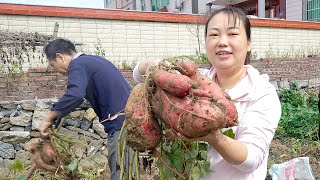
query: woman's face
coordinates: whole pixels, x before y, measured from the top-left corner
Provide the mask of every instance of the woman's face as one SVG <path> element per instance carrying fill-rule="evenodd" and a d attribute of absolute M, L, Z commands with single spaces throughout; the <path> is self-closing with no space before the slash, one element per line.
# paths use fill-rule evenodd
<path fill-rule="evenodd" d="M 243 22 L 238 19 L 234 23 L 234 18 L 230 15 L 229 15 L 222 12 L 217 14 L 209 21 L 207 31 L 205 46 L 208 59 L 213 66 L 218 70 L 235 70 L 243 68 L 247 53 L 251 48 L 250 43 L 247 38 L 245 28 Z"/>

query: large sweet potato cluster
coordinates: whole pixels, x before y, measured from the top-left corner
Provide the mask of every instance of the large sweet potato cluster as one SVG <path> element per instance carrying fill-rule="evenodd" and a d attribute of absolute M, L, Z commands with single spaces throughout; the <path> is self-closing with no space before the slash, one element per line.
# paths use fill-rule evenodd
<path fill-rule="evenodd" d="M 151 69 L 148 74 L 145 82 L 135 86 L 130 95 L 125 109 L 126 115 L 126 123 L 127 131 L 126 138 L 128 145 L 134 149 L 142 152 L 156 148 L 161 142 L 164 132 L 168 130 L 173 130 L 182 134 L 187 137 L 200 137 L 205 136 L 211 132 L 211 131 L 236 125 L 238 124 L 237 117 L 237 111 L 231 99 L 220 87 L 209 78 L 200 74 L 195 64 L 191 61 L 182 59 L 165 65 L 161 64 L 157 67 Z M 164 123 L 164 127 L 159 125 Z"/>

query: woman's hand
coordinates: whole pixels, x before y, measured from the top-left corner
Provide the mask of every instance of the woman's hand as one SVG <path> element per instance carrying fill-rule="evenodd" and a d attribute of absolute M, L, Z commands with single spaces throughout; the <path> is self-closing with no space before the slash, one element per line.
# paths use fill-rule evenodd
<path fill-rule="evenodd" d="M 211 145 L 213 146 L 213 145 L 218 143 L 224 139 L 225 138 L 223 134 L 222 134 L 220 130 L 211 131 L 208 135 L 202 137 L 194 138 L 190 138 L 183 135 L 182 133 L 174 131 L 175 130 L 171 129 L 166 131 L 168 137 L 169 136 L 171 138 L 177 139 L 189 142 L 202 141 L 207 142 Z"/>
<path fill-rule="evenodd" d="M 142 75 L 146 74 L 146 73 L 150 67 L 155 66 L 157 66 L 160 62 L 163 59 L 148 58 L 150 59 L 147 59 L 141 62 L 138 68 L 140 74 Z"/>

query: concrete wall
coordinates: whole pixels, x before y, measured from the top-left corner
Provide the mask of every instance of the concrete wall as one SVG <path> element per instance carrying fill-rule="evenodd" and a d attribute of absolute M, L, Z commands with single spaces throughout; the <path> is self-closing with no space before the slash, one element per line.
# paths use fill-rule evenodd
<path fill-rule="evenodd" d="M 135 65 L 137 62 L 150 57 L 159 58 L 181 55 L 195 55 L 198 47 L 197 38 L 194 34 L 199 23 L 193 23 L 201 18 L 200 16 L 181 14 L 123 11 L 50 7 L 9 5 L 0 5 L 0 30 L 31 32 L 35 32 L 52 35 L 55 22 L 59 22 L 59 32 L 57 36 L 67 38 L 77 43 L 82 45 L 78 47 L 81 51 L 91 54 L 97 54 L 96 48 L 99 47 L 108 59 L 118 66 L 125 64 L 131 66 Z M 279 20 L 261 19 L 251 19 L 252 29 L 252 38 L 253 56 L 255 59 L 264 58 L 299 57 L 309 55 L 319 54 L 320 46 L 320 23 Z M 41 59 L 35 58 L 23 65 L 24 69 L 33 68 L 46 67 L 47 63 L 40 63 Z M 201 40 L 201 51 L 204 52 L 203 26 L 201 26 L 199 35 Z M 37 8 L 41 10 L 31 10 Z"/>

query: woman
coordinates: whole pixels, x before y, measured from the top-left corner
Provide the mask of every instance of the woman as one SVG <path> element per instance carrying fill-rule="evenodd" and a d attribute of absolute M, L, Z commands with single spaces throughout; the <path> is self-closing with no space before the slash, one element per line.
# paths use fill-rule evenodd
<path fill-rule="evenodd" d="M 208 58 L 213 67 L 210 70 L 200 69 L 201 74 L 207 75 L 221 87 L 234 101 L 238 114 L 239 126 L 231 128 L 235 134 L 235 139 L 232 139 L 222 134 L 221 130 L 213 131 L 208 135 L 200 138 L 188 139 L 182 135 L 178 134 L 180 138 L 186 141 L 206 141 L 210 146 L 208 153 L 212 171 L 202 178 L 206 180 L 208 179 L 229 180 L 233 179 L 246 180 L 264 180 L 267 173 L 267 163 L 269 151 L 269 147 L 278 124 L 281 114 L 281 105 L 275 89 L 271 84 L 267 75 L 260 75 L 258 71 L 249 64 L 250 60 L 251 42 L 251 36 L 250 23 L 247 17 L 241 10 L 231 7 L 228 7 L 218 10 L 212 13 L 207 22 L 205 28 L 205 47 Z M 146 60 L 137 65 L 134 71 L 134 78 L 138 81 L 142 80 L 141 74 L 145 73 L 146 69 L 159 61 Z"/>

